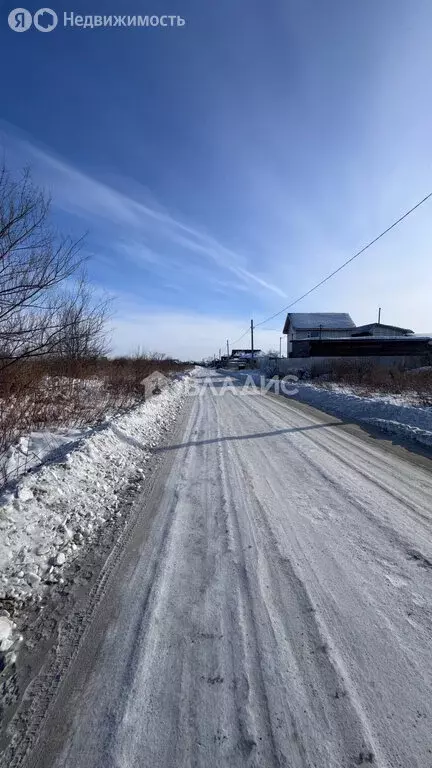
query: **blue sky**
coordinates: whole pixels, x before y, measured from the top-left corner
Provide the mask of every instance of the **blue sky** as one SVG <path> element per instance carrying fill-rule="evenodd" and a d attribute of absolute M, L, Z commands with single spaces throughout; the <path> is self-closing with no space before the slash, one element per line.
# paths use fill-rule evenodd
<path fill-rule="evenodd" d="M 258 322 L 302 294 L 432 189 L 432 6 L 429 1 L 373 0 L 271 0 L 188 0 L 117 3 L 107 0 L 80 7 L 52 5 L 55 11 L 98 14 L 177 13 L 187 19 L 184 28 L 57 29 L 47 35 L 33 29 L 19 35 L 7 27 L 7 16 L 13 5 L 0 2 L 0 58 L 2 85 L 0 136 L 9 166 L 32 165 L 36 179 L 52 192 L 58 227 L 77 236 L 86 230 L 90 277 L 101 289 L 116 295 L 113 337 L 114 351 L 132 352 L 138 345 L 182 357 L 210 355 L 243 332 L 252 317 Z M 422 332 L 432 331 L 430 288 L 432 281 L 432 202 L 339 275 L 294 308 L 298 311 L 349 311 L 357 324 L 373 321 L 382 305 L 383 320 Z M 257 330 L 256 345 L 278 348 L 284 316 Z M 26 5 L 32 13 L 40 6 Z"/>

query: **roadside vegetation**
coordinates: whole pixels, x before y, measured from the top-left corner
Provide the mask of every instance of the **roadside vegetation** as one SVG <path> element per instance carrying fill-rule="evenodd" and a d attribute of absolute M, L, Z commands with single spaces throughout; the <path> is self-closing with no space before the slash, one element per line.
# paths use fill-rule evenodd
<path fill-rule="evenodd" d="M 424 407 L 432 407 L 432 360 L 425 360 L 425 365 L 413 370 L 408 370 L 396 367 L 386 367 L 372 361 L 359 361 L 355 363 L 341 360 L 330 364 L 318 364 L 312 367 L 310 374 L 314 383 L 326 387 L 330 386 L 334 383 L 342 386 L 346 385 L 354 388 L 357 394 L 366 396 L 376 393 L 383 395 L 397 395 L 404 396 L 410 403 Z"/>
<path fill-rule="evenodd" d="M 0 486 L 10 479 L 2 469 L 7 463 L 3 461 L 9 447 L 31 431 L 96 424 L 117 413 L 143 401 L 149 393 L 144 381 L 155 370 L 167 376 L 184 369 L 184 365 L 168 359 L 162 354 L 137 352 L 134 356 L 113 359 L 108 357 L 110 347 L 109 328 L 111 300 L 101 295 L 91 284 L 86 275 L 82 241 L 63 236 L 54 229 L 51 223 L 51 200 L 33 183 L 28 169 L 16 177 L 3 166 L 0 170 Z"/>

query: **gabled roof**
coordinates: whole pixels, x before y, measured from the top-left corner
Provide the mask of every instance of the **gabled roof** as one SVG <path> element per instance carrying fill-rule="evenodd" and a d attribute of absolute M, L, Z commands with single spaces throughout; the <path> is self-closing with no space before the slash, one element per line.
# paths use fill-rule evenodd
<path fill-rule="evenodd" d="M 289 326 L 299 330 L 319 330 L 319 328 L 335 330 L 355 328 L 355 324 L 348 313 L 288 313 L 284 326 L 283 333 L 288 333 Z"/>
<path fill-rule="evenodd" d="M 356 327 L 353 336 L 363 333 L 367 333 L 376 327 L 384 329 L 389 329 L 397 331 L 401 333 L 401 335 L 406 334 L 411 334 L 415 333 L 412 330 L 392 325 L 384 324 L 375 322 L 375 323 L 368 324 L 361 326 Z"/>

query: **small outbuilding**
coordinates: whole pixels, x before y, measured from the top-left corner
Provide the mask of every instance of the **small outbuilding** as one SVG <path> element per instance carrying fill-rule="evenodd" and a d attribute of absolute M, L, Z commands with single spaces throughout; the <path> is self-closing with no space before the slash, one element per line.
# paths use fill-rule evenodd
<path fill-rule="evenodd" d="M 383 324 L 375 322 L 370 324 L 356 327 L 350 336 L 355 337 L 387 337 L 385 338 L 394 337 L 403 337 L 415 334 L 412 330 L 391 325 Z"/>

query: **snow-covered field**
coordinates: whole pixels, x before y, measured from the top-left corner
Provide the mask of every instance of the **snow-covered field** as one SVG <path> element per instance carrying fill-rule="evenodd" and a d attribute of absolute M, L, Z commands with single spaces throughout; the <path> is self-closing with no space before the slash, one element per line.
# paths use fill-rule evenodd
<path fill-rule="evenodd" d="M 111 517 L 121 516 L 120 503 L 122 493 L 132 481 L 139 483 L 144 479 L 146 459 L 175 419 L 185 396 L 188 377 L 165 387 L 162 392 L 125 415 L 119 416 L 93 430 L 65 430 L 63 434 L 37 433 L 22 439 L 17 447 L 10 451 L 9 461 L 26 461 L 26 469 L 33 459 L 35 464 L 45 460 L 41 468 L 32 473 L 24 475 L 13 490 L 5 491 L 0 495 L 0 599 L 9 598 L 18 606 L 29 597 L 39 599 L 47 585 L 62 580 L 62 569 Z M 9 650 L 11 625 L 4 611 L 0 624 L 0 650 Z"/>

